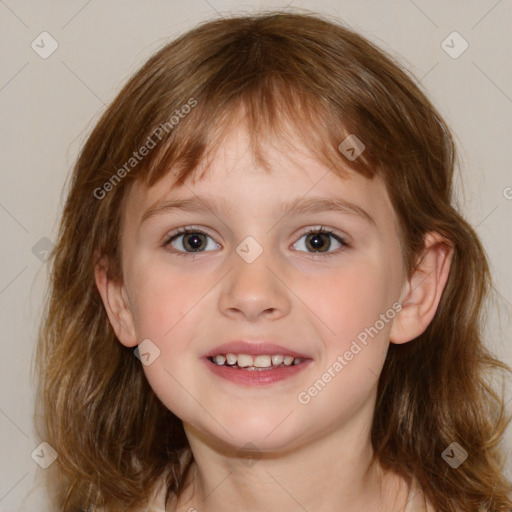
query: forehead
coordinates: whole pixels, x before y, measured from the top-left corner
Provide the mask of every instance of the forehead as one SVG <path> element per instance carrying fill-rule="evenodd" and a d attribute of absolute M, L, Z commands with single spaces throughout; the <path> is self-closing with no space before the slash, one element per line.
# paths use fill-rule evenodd
<path fill-rule="evenodd" d="M 386 222 L 395 221 L 394 212 L 382 178 L 377 174 L 372 178 L 365 177 L 350 169 L 340 155 L 340 165 L 336 168 L 321 160 L 304 145 L 301 137 L 293 133 L 288 143 L 266 140 L 261 141 L 265 159 L 265 166 L 257 162 L 251 150 L 250 135 L 246 125 L 242 123 L 231 128 L 216 147 L 187 178 L 182 186 L 174 186 L 172 169 L 153 185 L 148 187 L 136 181 L 128 192 L 124 213 L 127 223 L 140 222 L 148 210 L 169 199 L 180 199 L 207 198 L 215 208 L 229 214 L 247 209 L 251 203 L 258 204 L 262 215 L 271 209 L 275 214 L 283 211 L 285 204 L 318 198 L 339 199 L 369 213 L 373 219 L 380 219 Z"/>

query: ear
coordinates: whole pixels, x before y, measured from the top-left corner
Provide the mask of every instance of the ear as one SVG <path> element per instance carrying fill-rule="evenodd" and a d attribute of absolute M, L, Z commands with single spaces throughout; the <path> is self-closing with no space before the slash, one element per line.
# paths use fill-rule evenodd
<path fill-rule="evenodd" d="M 108 316 L 117 337 L 122 344 L 128 347 L 132 347 L 138 344 L 134 326 L 133 316 L 128 297 L 123 283 L 109 279 L 108 272 L 108 262 L 105 258 L 101 258 L 95 266 L 95 280 Z"/>
<path fill-rule="evenodd" d="M 437 309 L 448 278 L 451 261 L 453 254 L 453 246 L 448 240 L 437 233 L 431 232 L 426 235 L 424 241 L 424 250 L 412 274 L 403 287 L 401 299 L 402 309 L 394 319 L 390 334 L 390 342 L 398 344 L 405 343 L 416 338 L 424 332 L 432 320 Z"/>

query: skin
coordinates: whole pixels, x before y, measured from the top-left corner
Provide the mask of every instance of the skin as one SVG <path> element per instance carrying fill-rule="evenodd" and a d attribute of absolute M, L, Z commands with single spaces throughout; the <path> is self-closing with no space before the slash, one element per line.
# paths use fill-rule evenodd
<path fill-rule="evenodd" d="M 284 151 L 269 145 L 265 152 L 273 171 L 268 174 L 256 166 L 248 149 L 248 133 L 243 123 L 232 129 L 217 150 L 203 178 L 174 188 L 169 175 L 149 189 L 136 183 L 130 190 L 123 216 L 122 235 L 123 283 L 112 282 L 107 277 L 108 261 L 104 260 L 96 267 L 96 281 L 106 309 L 120 342 L 130 348 L 149 338 L 161 353 L 144 371 L 156 394 L 183 422 L 195 459 L 187 493 L 168 510 L 226 511 L 246 510 L 249 502 L 251 511 L 398 511 L 405 505 L 408 489 L 399 477 L 369 465 L 371 454 L 370 433 L 378 380 L 390 343 L 407 343 L 423 332 L 432 320 L 448 275 L 452 250 L 437 233 L 429 233 L 415 273 L 407 277 L 401 255 L 396 217 L 381 178 L 371 180 L 349 171 L 349 177 L 342 179 L 306 152 Z M 200 358 L 213 347 L 230 340 L 266 338 L 307 355 L 314 360 L 300 374 L 275 384 L 248 388 L 221 379 L 207 369 Z M 399 300 L 403 309 L 314 397 L 306 404 L 298 402 L 298 393 L 308 390 L 349 347 L 357 335 L 372 325 Z M 368 212 L 373 222 L 352 213 L 324 212 L 296 215 L 272 214 L 278 204 L 300 197 L 343 198 Z M 221 213 L 203 212 L 161 211 L 141 222 L 144 212 L 165 200 L 198 196 L 206 200 L 223 198 L 232 209 Z M 165 246 L 168 236 L 183 226 L 193 226 L 208 233 L 200 253 L 186 252 L 185 235 Z M 346 247 L 324 234 L 329 253 L 315 253 L 305 230 L 324 226 L 346 240 Z M 264 251 L 253 263 L 246 263 L 235 250 L 248 235 L 254 238 Z M 254 454 L 241 453 L 249 442 L 256 448 Z M 241 456 L 254 457 L 250 463 Z"/>

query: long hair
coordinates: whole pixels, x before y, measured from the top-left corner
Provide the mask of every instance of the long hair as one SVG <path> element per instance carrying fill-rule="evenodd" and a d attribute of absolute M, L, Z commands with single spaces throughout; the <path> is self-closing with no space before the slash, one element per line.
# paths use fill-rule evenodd
<path fill-rule="evenodd" d="M 243 116 L 251 130 L 251 148 L 259 163 L 265 166 L 261 140 L 286 141 L 291 127 L 304 138 L 301 142 L 341 177 L 344 165 L 370 179 L 378 174 L 383 178 L 399 221 L 404 263 L 411 274 L 427 231 L 437 231 L 453 244 L 453 257 L 448 281 L 436 313 L 426 332 L 408 344 L 391 344 L 380 379 L 371 436 L 375 460 L 408 480 L 415 476 L 437 511 L 511 511 L 510 484 L 504 476 L 504 458 L 500 444 L 508 423 L 504 400 L 488 380 L 499 371 L 510 372 L 510 368 L 493 356 L 484 345 L 481 313 L 492 282 L 485 253 L 476 233 L 454 206 L 452 186 L 456 154 L 451 132 L 413 78 L 383 51 L 342 24 L 312 13 L 272 12 L 207 21 L 158 50 L 134 75 L 103 114 L 84 145 L 74 167 L 56 246 L 51 256 L 51 282 L 36 355 L 39 382 L 38 399 L 43 418 L 38 433 L 57 450 L 57 504 L 63 512 L 79 509 L 114 511 L 137 510 L 147 504 L 157 478 L 165 476 L 167 500 L 180 495 L 193 458 L 180 420 L 159 401 L 148 383 L 139 360 L 116 339 L 95 284 L 94 268 L 100 256 L 109 257 L 109 279 L 122 279 L 122 263 L 119 252 L 120 222 L 127 190 L 135 180 L 150 186 L 169 173 L 182 185 L 217 146 L 233 122 Z M 360 157 L 350 162 L 338 148 L 347 135 L 355 135 L 366 147 Z M 470 454 L 456 470 L 449 466 L 440 455 L 455 441 Z"/>

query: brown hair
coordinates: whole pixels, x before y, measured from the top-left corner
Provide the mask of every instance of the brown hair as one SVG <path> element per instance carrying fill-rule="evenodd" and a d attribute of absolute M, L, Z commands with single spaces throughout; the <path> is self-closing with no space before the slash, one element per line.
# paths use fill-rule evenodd
<path fill-rule="evenodd" d="M 455 153 L 451 132 L 412 78 L 385 53 L 346 27 L 311 13 L 272 12 L 205 22 L 159 50 L 129 81 L 102 116 L 81 151 L 75 167 L 61 223 L 58 242 L 52 254 L 51 288 L 37 351 L 40 402 L 43 418 L 40 436 L 58 450 L 58 505 L 65 512 L 81 507 L 114 511 L 135 510 L 146 505 L 158 477 L 167 474 L 167 499 L 180 494 L 193 458 L 180 420 L 159 401 L 148 383 L 139 360 L 116 339 L 93 278 L 98 255 L 108 257 L 110 279 L 123 279 L 119 252 L 120 217 L 128 188 L 137 179 L 150 186 L 171 171 L 181 185 L 216 146 L 233 121 L 243 115 L 251 128 L 253 153 L 264 164 L 259 141 L 284 139 L 291 125 L 304 135 L 304 143 L 338 175 L 345 164 L 368 178 L 381 174 L 399 220 L 405 265 L 411 273 L 427 232 L 436 231 L 453 243 L 454 252 L 448 281 L 433 322 L 413 343 L 391 344 L 380 379 L 371 439 L 376 460 L 409 481 L 414 474 L 437 511 L 511 511 L 512 503 L 500 443 L 509 421 L 503 399 L 487 380 L 495 371 L 511 371 L 485 348 L 481 331 L 483 302 L 491 283 L 485 253 L 473 229 L 454 208 L 452 194 Z M 349 163 L 337 148 L 348 134 L 355 134 L 366 146 L 364 153 Z M 455 470 L 441 459 L 441 453 L 455 440 L 470 453 L 466 461 Z M 129 160 L 150 139 L 157 144 L 139 161 Z"/>

